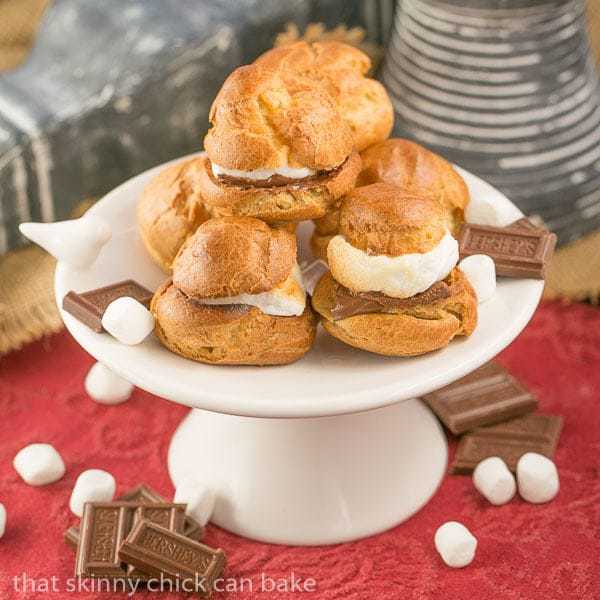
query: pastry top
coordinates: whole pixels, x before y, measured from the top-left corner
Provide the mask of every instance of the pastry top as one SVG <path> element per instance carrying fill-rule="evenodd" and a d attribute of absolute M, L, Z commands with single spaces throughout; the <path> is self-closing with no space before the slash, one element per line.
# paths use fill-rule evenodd
<path fill-rule="evenodd" d="M 187 297 L 196 299 L 230 297 L 246 294 L 257 294 L 271 290 L 288 278 L 296 264 L 296 242 L 294 234 L 281 229 L 273 229 L 260 220 L 248 217 L 224 217 L 211 219 L 202 224 L 183 246 L 173 264 L 173 283 Z"/>
<path fill-rule="evenodd" d="M 463 179 L 455 170 L 450 163 L 440 156 L 409 140 L 392 138 L 371 147 L 361 153 L 363 168 L 356 185 L 367 185 L 379 182 L 383 182 L 398 186 L 410 192 L 436 200 L 445 211 L 447 223 L 453 233 L 457 233 L 464 218 L 464 210 L 469 202 L 469 191 Z"/>
<path fill-rule="evenodd" d="M 371 67 L 371 62 L 368 56 L 355 47 L 336 41 L 327 41 L 310 43 L 301 41 L 296 43 L 275 48 L 265 53 L 254 63 L 278 72 L 291 87 L 305 87 L 310 80 L 318 82 L 336 102 L 339 112 L 349 125 L 353 133 L 356 150 L 361 151 L 371 145 L 384 140 L 389 136 L 393 125 L 394 111 L 390 100 L 384 87 L 377 81 L 366 76 Z"/>
<path fill-rule="evenodd" d="M 339 232 L 352 246 L 371 255 L 399 256 L 407 254 L 428 252 L 435 248 L 446 234 L 446 227 L 443 213 L 438 204 L 431 199 L 411 194 L 397 187 L 382 182 L 355 189 L 345 197 L 341 205 L 339 217 Z"/>
<path fill-rule="evenodd" d="M 291 85 L 278 72 L 259 65 L 249 65 L 237 69 L 229 76 L 212 104 L 209 117 L 212 126 L 205 137 L 204 145 L 211 162 L 222 168 L 247 171 L 283 168 L 306 168 L 316 172 L 335 168 L 345 161 L 353 149 L 353 138 L 350 128 L 340 115 L 334 100 L 323 88 L 308 80 L 304 86 Z"/>

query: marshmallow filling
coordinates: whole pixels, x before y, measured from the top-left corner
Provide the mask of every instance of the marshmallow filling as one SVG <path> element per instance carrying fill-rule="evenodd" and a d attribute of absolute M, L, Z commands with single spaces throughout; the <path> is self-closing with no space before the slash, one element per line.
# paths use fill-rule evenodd
<path fill-rule="evenodd" d="M 230 297 L 210 298 L 193 298 L 194 303 L 206 305 L 243 305 L 256 307 L 264 313 L 273 316 L 299 316 L 303 314 L 306 304 L 306 295 L 299 266 L 296 265 L 287 279 L 269 291 L 256 294 L 242 294 Z"/>
<path fill-rule="evenodd" d="M 349 244 L 342 235 L 334 236 L 328 246 L 328 260 L 333 278 L 343 286 L 355 292 L 379 292 L 392 298 L 409 298 L 427 290 L 436 283 L 445 279 L 456 265 L 459 258 L 458 243 L 448 231 L 433 249 L 425 253 L 406 254 L 393 257 L 385 255 L 371 255 Z"/>
<path fill-rule="evenodd" d="M 242 187 L 275 187 L 309 185 L 317 183 L 326 179 L 341 169 L 346 161 L 332 169 L 319 171 L 303 167 L 295 168 L 284 166 L 273 169 L 260 169 L 247 171 L 225 168 L 210 161 L 210 169 L 213 176 L 220 183 Z"/>

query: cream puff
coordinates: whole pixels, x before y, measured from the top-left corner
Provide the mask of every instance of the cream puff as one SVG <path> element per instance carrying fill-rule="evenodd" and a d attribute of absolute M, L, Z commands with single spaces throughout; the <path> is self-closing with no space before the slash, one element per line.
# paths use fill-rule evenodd
<path fill-rule="evenodd" d="M 464 221 L 464 212 L 470 200 L 469 191 L 463 179 L 448 161 L 420 145 L 405 139 L 396 139 L 392 138 L 370 147 L 361 153 L 362 169 L 357 181 L 357 186 L 363 186 L 381 182 L 397 186 L 413 194 L 433 199 L 440 205 L 448 228 L 453 235 L 457 236 Z M 318 257 L 325 258 L 328 241 L 337 233 L 338 212 L 334 210 L 324 218 L 315 221 L 315 231 L 311 241 L 312 250 Z"/>
<path fill-rule="evenodd" d="M 475 293 L 466 278 L 456 266 L 459 256 L 457 242 L 449 232 L 444 213 L 439 204 L 430 198 L 412 195 L 402 189 L 386 184 L 374 184 L 356 189 L 343 200 L 339 213 L 339 232 L 328 242 L 327 253 L 330 270 L 318 282 L 312 298 L 313 308 L 320 314 L 323 326 L 333 336 L 352 346 L 380 354 L 394 356 L 409 356 L 423 354 L 446 346 L 455 336 L 471 334 L 477 323 L 477 303 Z"/>
<path fill-rule="evenodd" d="M 311 347 L 315 338 L 316 319 L 307 300 L 297 260 L 295 235 L 283 229 L 274 229 L 258 219 L 244 217 L 213 218 L 202 224 L 182 247 L 173 264 L 173 277 L 158 289 L 152 300 L 151 309 L 156 321 L 156 333 L 161 342 L 172 351 L 190 359 L 211 364 L 270 365 L 290 363 L 302 357 Z"/>
<path fill-rule="evenodd" d="M 366 76 L 372 66 L 369 57 L 358 48 L 336 41 L 326 41 L 310 43 L 301 41 L 288 45 L 282 46 L 269 50 L 260 57 L 254 63 L 279 72 L 290 86 L 303 86 L 306 79 L 318 82 L 336 102 L 339 113 L 349 125 L 353 135 L 355 147 L 359 152 L 388 138 L 393 127 L 394 113 L 390 99 L 383 85 L 377 81 Z"/>
<path fill-rule="evenodd" d="M 198 175 L 203 164 L 203 158 L 193 158 L 168 166 L 152 179 L 143 192 L 137 205 L 137 218 L 141 237 L 151 257 L 165 272 L 170 272 L 174 258 L 188 237 L 193 234 L 199 225 L 209 219 L 210 215 L 202 199 L 197 186 Z"/>
<path fill-rule="evenodd" d="M 250 65 L 237 69 L 228 77 L 212 105 L 209 117 L 212 126 L 205 137 L 204 144 L 207 155 L 203 163 L 199 180 L 199 191 L 212 213 L 217 216 L 235 215 L 259 218 L 270 223 L 297 221 L 321 217 L 338 204 L 341 197 L 353 188 L 360 169 L 360 158 L 354 147 L 352 132 L 348 124 L 339 114 L 335 100 L 319 85 L 310 81 L 299 87 L 290 85 L 280 72 L 258 65 Z"/>

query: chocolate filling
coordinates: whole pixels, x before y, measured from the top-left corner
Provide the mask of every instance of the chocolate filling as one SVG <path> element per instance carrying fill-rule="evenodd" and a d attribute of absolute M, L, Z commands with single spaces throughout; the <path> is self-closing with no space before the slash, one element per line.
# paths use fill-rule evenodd
<path fill-rule="evenodd" d="M 237 313 L 241 315 L 246 313 L 252 308 L 250 305 L 242 304 L 208 304 L 204 303 L 199 299 L 188 295 L 176 288 L 179 293 L 193 306 L 196 308 L 216 308 L 220 309 L 224 312 Z"/>
<path fill-rule="evenodd" d="M 334 305 L 331 310 L 332 320 L 339 320 L 360 314 L 379 313 L 388 313 L 421 305 L 429 304 L 450 297 L 450 286 L 444 281 L 439 281 L 423 292 L 408 298 L 394 298 L 379 292 L 354 292 L 336 282 L 334 289 Z"/>
<path fill-rule="evenodd" d="M 220 175 L 216 177 L 212 171 L 209 160 L 207 167 L 212 178 L 221 184 L 244 188 L 284 187 L 292 188 L 309 187 L 322 183 L 339 172 L 346 163 L 347 159 L 335 169 L 318 171 L 316 174 L 302 178 L 292 178 L 277 174 L 272 175 L 267 179 L 258 180 L 234 177 L 229 175 Z"/>

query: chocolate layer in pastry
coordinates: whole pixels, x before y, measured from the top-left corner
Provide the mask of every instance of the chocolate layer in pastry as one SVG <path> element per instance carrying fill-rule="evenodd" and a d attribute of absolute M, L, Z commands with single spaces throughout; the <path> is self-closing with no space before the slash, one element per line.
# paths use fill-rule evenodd
<path fill-rule="evenodd" d="M 333 169 L 320 171 L 313 175 L 302 178 L 292 178 L 277 174 L 275 174 L 266 179 L 256 180 L 254 179 L 240 178 L 222 174 L 215 177 L 211 167 L 209 170 L 213 178 L 221 184 L 245 188 L 284 187 L 310 187 L 321 183 L 337 173 L 344 166 L 345 162 Z"/>
<path fill-rule="evenodd" d="M 423 292 L 408 298 L 394 298 L 379 292 L 354 292 L 338 283 L 335 286 L 335 301 L 331 313 L 333 320 L 339 320 L 360 314 L 377 313 L 388 313 L 417 306 L 429 304 L 450 297 L 450 288 L 445 281 L 439 281 Z"/>

